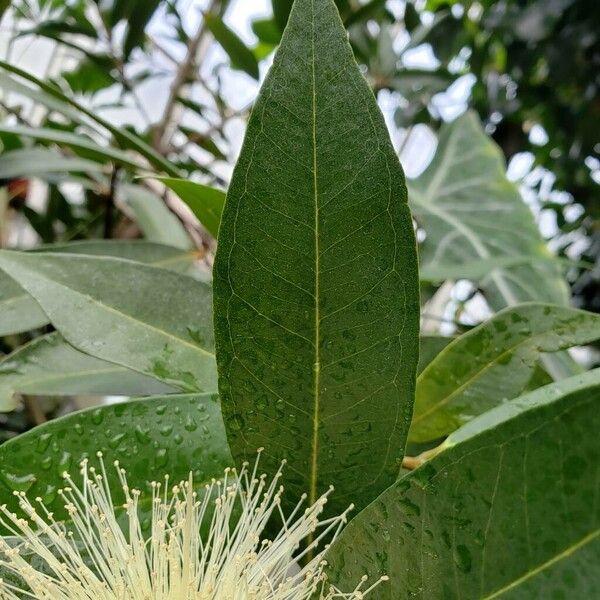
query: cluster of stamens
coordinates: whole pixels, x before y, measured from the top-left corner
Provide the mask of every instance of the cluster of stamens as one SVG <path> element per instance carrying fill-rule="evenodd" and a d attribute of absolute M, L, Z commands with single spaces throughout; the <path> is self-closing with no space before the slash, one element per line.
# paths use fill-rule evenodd
<path fill-rule="evenodd" d="M 340 532 L 352 507 L 337 517 L 320 519 L 331 489 L 307 508 L 305 495 L 287 516 L 282 509 L 281 467 L 271 481 L 257 472 L 259 459 L 250 471 L 246 463 L 241 470 L 226 469 L 222 480 L 212 480 L 199 495 L 195 490 L 192 475 L 187 480 L 171 487 L 167 476 L 163 483 L 153 482 L 148 500 L 138 489 L 130 489 L 125 471 L 118 462 L 114 463 L 123 498 L 122 502 L 115 504 L 102 456 L 98 453 L 99 469 L 89 465 L 86 459 L 81 464 L 81 482 L 78 486 L 68 474 L 64 474 L 66 486 L 59 492 L 69 519 L 68 523 L 57 520 L 38 497 L 33 504 L 23 492 L 16 493 L 25 518 L 0 506 L 0 522 L 14 537 L 0 539 L 0 564 L 5 575 L 0 581 L 0 600 L 35 598 L 41 600 L 308 600 L 316 596 L 323 600 L 360 600 L 387 577 L 381 578 L 367 588 L 365 576 L 352 591 L 343 593 L 326 582 L 324 554 Z M 281 527 L 273 539 L 265 538 L 266 525 L 272 526 L 274 516 L 281 520 Z"/>

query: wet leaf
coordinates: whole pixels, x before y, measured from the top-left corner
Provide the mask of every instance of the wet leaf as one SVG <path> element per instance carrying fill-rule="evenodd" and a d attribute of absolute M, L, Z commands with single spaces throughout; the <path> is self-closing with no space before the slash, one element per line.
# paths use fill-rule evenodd
<path fill-rule="evenodd" d="M 83 352 L 145 374 L 186 391 L 212 391 L 216 389 L 216 372 L 214 359 L 210 286 L 171 271 L 115 258 L 39 253 L 35 254 L 0 251 L 0 267 L 36 299 L 53 324 L 68 342 Z"/>
<path fill-rule="evenodd" d="M 444 444 L 440 454 L 390 487 L 350 523 L 328 554 L 333 581 L 346 588 L 367 572 L 373 579 L 384 572 L 392 578 L 369 596 L 374 600 L 458 598 L 470 599 L 593 598 L 600 583 L 600 572 L 596 567 L 600 543 L 600 505 L 593 500 L 599 496 L 600 446 L 596 437 L 600 426 L 600 369 L 544 387 L 484 414 L 450 436 Z"/>
<path fill-rule="evenodd" d="M 80 461 L 88 456 L 94 463 L 96 451 L 102 451 L 110 478 L 111 487 L 118 490 L 120 486 L 112 469 L 113 460 L 118 460 L 127 471 L 130 487 L 149 492 L 148 483 L 152 480 L 160 481 L 169 473 L 171 482 L 186 481 L 190 472 L 194 474 L 195 482 L 200 488 L 213 477 L 221 476 L 224 468 L 232 464 L 226 441 L 218 400 L 215 396 L 189 394 L 138 400 L 76 412 L 42 425 L 0 446 L 0 501 L 14 511 L 17 507 L 13 491 L 26 491 L 32 500 L 39 495 L 58 520 L 66 517 L 62 502 L 57 492 L 64 484 L 62 475 L 66 470 L 74 477 L 78 476 Z"/>
<path fill-rule="evenodd" d="M 312 500 L 332 483 L 338 489 L 332 504 L 339 508 L 351 501 L 363 506 L 395 479 L 404 449 L 412 407 L 418 352 L 419 293 L 414 233 L 406 199 L 404 177 L 377 104 L 355 61 L 333 0 L 297 0 L 275 60 L 255 106 L 224 209 L 215 264 L 215 320 L 221 395 L 229 439 L 237 459 L 253 454 L 257 447 L 266 446 L 265 466 L 273 472 L 284 456 L 290 465 L 285 475 L 292 495 L 307 492 Z"/>
<path fill-rule="evenodd" d="M 111 256 L 143 262 L 185 273 L 189 271 L 195 259 L 193 252 L 142 241 L 104 240 L 76 242 L 43 246 L 41 250 L 52 252 L 84 254 L 103 256 Z M 28 293 L 4 272 L 0 271 L 0 336 L 4 336 L 27 331 L 39 328 L 49 323 L 48 318 L 39 305 Z"/>
<path fill-rule="evenodd" d="M 52 396 L 83 395 L 115 395 L 135 397 L 169 393 L 176 390 L 154 379 L 111 363 L 103 361 L 80 352 L 68 344 L 57 332 L 39 337 L 0 360 L 0 411 L 10 411 L 17 405 L 16 394 Z"/>
<path fill-rule="evenodd" d="M 590 343 L 600 338 L 600 316 L 588 312 L 547 304 L 528 303 L 509 309 L 505 309 L 489 320 L 456 339 L 431 362 L 418 377 L 414 413 L 409 438 L 413 442 L 423 442 L 443 437 L 476 416 L 522 393 L 529 382 L 542 352 L 554 352 L 578 345 Z"/>

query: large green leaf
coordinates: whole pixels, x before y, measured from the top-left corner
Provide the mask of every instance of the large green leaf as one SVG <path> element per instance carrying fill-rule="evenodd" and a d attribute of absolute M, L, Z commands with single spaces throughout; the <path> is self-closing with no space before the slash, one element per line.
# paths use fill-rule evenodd
<path fill-rule="evenodd" d="M 477 116 L 473 113 L 468 113 L 441 128 L 436 156 L 423 174 L 409 184 L 411 204 L 418 221 L 428 235 L 420 248 L 420 257 L 424 271 L 431 270 L 442 275 L 446 264 L 455 278 L 460 274 L 459 265 L 464 267 L 463 278 L 470 278 L 475 272 L 480 276 L 474 279 L 485 290 L 487 299 L 496 310 L 528 300 L 566 304 L 568 300 L 567 286 L 562 277 L 560 264 L 550 260 L 551 256 L 544 244 L 531 212 L 522 199 L 515 185 L 507 180 L 502 152 L 485 133 Z M 483 271 L 473 268 L 473 263 L 478 266 L 483 261 L 490 261 L 488 268 Z"/>
<path fill-rule="evenodd" d="M 158 179 L 178 195 L 180 199 L 188 205 L 194 214 L 212 235 L 217 236 L 226 196 L 226 193 L 218 189 L 199 183 L 183 179 L 162 177 Z"/>
<path fill-rule="evenodd" d="M 35 254 L 0 251 L 0 267 L 34 297 L 67 341 L 83 352 L 143 373 L 186 391 L 214 391 L 216 387 L 216 372 L 214 360 L 212 327 L 210 314 L 211 298 L 210 286 L 174 272 L 126 260 L 112 258 L 46 253 Z"/>
<path fill-rule="evenodd" d="M 0 361 L 0 411 L 8 411 L 14 409 L 17 403 L 15 396 L 19 393 L 23 394 L 52 396 L 75 395 L 104 395 L 145 396 L 170 393 L 176 390 L 156 380 L 124 368 L 81 353 L 63 340 L 57 332 L 38 338 L 18 349 Z"/>
<path fill-rule="evenodd" d="M 101 146 L 85 136 L 60 130 L 49 128 L 35 128 L 23 126 L 9 126 L 0 124 L 0 134 L 11 134 L 28 137 L 47 142 L 53 142 L 67 147 L 76 149 L 82 152 L 86 158 L 103 162 L 110 161 L 125 167 L 136 170 L 140 170 L 147 167 L 132 159 L 130 155 L 123 151 L 114 148 Z M 37 167 L 42 168 L 44 164 Z"/>
<path fill-rule="evenodd" d="M 149 242 L 141 241 L 97 240 L 42 246 L 41 251 L 83 254 L 102 256 L 111 256 L 139 261 L 182 272 L 188 272 L 196 258 L 193 252 Z M 49 321 L 47 316 L 36 301 L 12 279 L 0 271 L 0 336 L 8 335 L 32 330 L 46 325 Z"/>
<path fill-rule="evenodd" d="M 403 454 L 412 408 L 418 349 L 418 280 L 414 233 L 406 199 L 404 177 L 374 97 L 356 64 L 333 0 L 297 0 L 270 73 L 255 106 L 224 209 L 215 264 L 215 317 L 220 389 L 230 444 L 238 457 L 251 455 L 259 445 L 267 447 L 265 465 L 273 471 L 285 456 L 290 465 L 286 475 L 292 495 L 307 492 L 312 500 L 334 482 L 337 489 L 337 508 L 351 501 L 362 506 L 394 480 Z"/>
<path fill-rule="evenodd" d="M 56 492 L 65 485 L 61 474 L 66 470 L 77 479 L 80 460 L 88 456 L 94 463 L 96 451 L 102 450 L 112 488 L 121 489 L 113 469 L 112 462 L 118 459 L 127 471 L 130 486 L 149 492 L 147 485 L 150 480 L 161 481 L 167 473 L 172 483 L 187 480 L 189 473 L 193 472 L 196 484 L 200 487 L 215 477 L 222 475 L 223 469 L 231 463 L 217 397 L 208 395 L 180 395 L 139 400 L 77 412 L 38 427 L 0 446 L 0 501 L 14 511 L 19 509 L 13 491 L 26 491 L 33 498 L 39 496 L 58 519 L 66 517 L 62 501 Z"/>
<path fill-rule="evenodd" d="M 415 407 L 409 438 L 414 442 L 422 442 L 439 438 L 446 435 L 474 417 L 505 401 L 522 394 L 533 374 L 541 352 L 554 352 L 578 345 L 587 344 L 600 338 L 600 316 L 587 312 L 549 304 L 526 303 L 517 307 L 503 310 L 491 319 L 456 339 L 427 366 L 417 379 Z"/>
<path fill-rule="evenodd" d="M 366 573 L 373 577 L 386 572 L 391 581 L 378 587 L 369 598 L 376 600 L 463 598 L 468 599 L 596 598 L 600 583 L 597 559 L 600 548 L 600 447 L 597 436 L 600 426 L 600 369 L 544 387 L 482 415 L 448 438 L 440 454 L 390 487 L 350 523 L 329 553 L 333 579 L 343 589 Z"/>
<path fill-rule="evenodd" d="M 49 322 L 47 317 L 37 302 L 16 282 L 3 273 L 0 273 L 0 336 L 4 336 L 32 330 L 44 326 Z"/>

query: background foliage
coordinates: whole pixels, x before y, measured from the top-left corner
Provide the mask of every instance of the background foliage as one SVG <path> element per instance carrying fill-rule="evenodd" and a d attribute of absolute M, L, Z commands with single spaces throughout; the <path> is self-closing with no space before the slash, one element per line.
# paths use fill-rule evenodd
<path fill-rule="evenodd" d="M 562 594 L 567 580 L 584 596 L 594 580 L 584 572 L 599 532 L 596 502 L 588 511 L 581 498 L 597 494 L 596 400 L 600 374 L 591 344 L 600 338 L 600 316 L 571 307 L 597 308 L 597 123 L 598 9 L 576 0 L 549 2 L 352 2 L 325 3 L 273 0 L 265 16 L 251 19 L 252 43 L 232 25 L 241 3 L 148 2 L 17 2 L 2 11 L 7 60 L 0 61 L 1 222 L 0 285 L 0 406 L 6 443 L 0 449 L 0 493 L 32 490 L 55 508 L 59 473 L 74 469 L 90 437 L 110 457 L 130 456 L 134 479 L 144 482 L 148 470 L 177 473 L 193 462 L 199 484 L 235 458 L 249 456 L 266 439 L 265 469 L 289 459 L 288 488 L 317 497 L 335 472 L 341 506 L 349 497 L 363 509 L 330 553 L 336 579 L 384 571 L 395 574 L 392 590 L 435 597 L 494 597 L 545 589 Z M 45 70 L 24 68 L 17 55 L 34 46 L 51 52 Z M 143 399 L 69 415 L 73 407 L 97 403 L 108 394 Z M 280 50 L 254 106 L 255 92 L 278 46 Z M 519 496 L 525 511 L 517 522 L 508 507 Z M 408 171 L 408 213 L 404 176 L 398 168 L 396 152 Z M 379 101 L 396 147 L 392 147 L 375 100 Z M 419 312 L 421 357 L 415 380 Z M 356 486 L 356 471 L 375 474 Z M 418 240 L 420 272 L 417 280 L 414 234 Z M 14 435 L 65 413 L 31 433 Z M 244 148 L 239 143 L 253 104 Z M 507 535 L 523 552 L 508 552 Z M 543 526 L 547 514 L 554 514 L 553 528 Z"/>

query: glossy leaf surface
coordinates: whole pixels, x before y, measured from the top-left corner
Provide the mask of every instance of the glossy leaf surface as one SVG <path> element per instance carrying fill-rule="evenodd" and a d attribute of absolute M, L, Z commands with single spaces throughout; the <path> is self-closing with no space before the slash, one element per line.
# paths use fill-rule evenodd
<path fill-rule="evenodd" d="M 0 501 L 12 509 L 17 509 L 13 491 L 25 491 L 33 498 L 40 496 L 57 518 L 66 518 L 62 502 L 56 491 L 64 486 L 62 475 L 66 470 L 74 476 L 78 475 L 80 461 L 88 456 L 93 464 L 97 451 L 102 451 L 112 487 L 120 489 L 111 465 L 117 459 L 127 471 L 130 485 L 147 493 L 149 481 L 160 481 L 169 473 L 171 483 L 187 480 L 189 472 L 193 472 L 196 484 L 201 487 L 213 477 L 219 477 L 231 461 L 221 417 L 218 398 L 208 395 L 179 395 L 138 400 L 73 413 L 40 426 L 0 446 Z"/>
<path fill-rule="evenodd" d="M 42 247 L 43 251 L 101 256 L 110 256 L 138 261 L 181 272 L 188 272 L 192 266 L 195 256 L 193 252 L 144 241 L 97 240 L 91 241 L 74 242 L 67 244 L 55 244 Z M 49 323 L 49 319 L 35 300 L 21 286 L 0 270 L 0 336 L 4 336 L 31 330 L 41 327 Z"/>
<path fill-rule="evenodd" d="M 411 414 L 418 352 L 418 279 L 414 232 L 406 200 L 404 177 L 377 104 L 355 61 L 333 0 L 297 0 L 275 59 L 250 119 L 245 143 L 230 186 L 221 225 L 215 268 L 215 321 L 221 396 L 230 443 L 237 458 L 251 455 L 258 446 L 266 447 L 265 464 L 274 472 L 283 456 L 288 459 L 287 484 L 293 495 L 308 492 L 312 500 L 334 483 L 337 491 L 333 504 L 339 508 L 351 501 L 362 506 L 395 479 L 404 448 Z"/>
<path fill-rule="evenodd" d="M 587 312 L 554 305 L 528 303 L 509 309 L 505 309 L 489 320 L 456 339 L 429 364 L 419 376 L 417 382 L 415 408 L 409 438 L 414 442 L 422 442 L 439 438 L 458 428 L 469 420 L 505 401 L 515 398 L 524 391 L 532 376 L 541 352 L 554 352 L 578 345 L 590 343 L 600 338 L 600 316 Z"/>
<path fill-rule="evenodd" d="M 374 600 L 461 598 L 469 600 L 552 598 L 593 598 L 600 584 L 600 571 L 595 567 L 600 546 L 600 505 L 594 500 L 600 495 L 600 446 L 596 435 L 600 427 L 600 369 L 544 387 L 481 416 L 447 438 L 443 452 L 390 487 L 350 523 L 328 554 L 334 582 L 346 587 L 367 572 L 372 578 L 383 572 L 390 575 L 391 581 L 377 588 L 370 597 Z"/>
<path fill-rule="evenodd" d="M 34 395 L 54 396 L 73 395 L 102 395 L 145 396 L 170 393 L 175 390 L 157 380 L 80 352 L 71 346 L 57 332 L 37 338 L 28 344 L 21 347 L 0 361 L 0 411 L 9 411 L 16 407 L 16 393 Z"/>
<path fill-rule="evenodd" d="M 66 340 L 81 351 L 151 376 L 186 391 L 215 391 L 216 382 L 211 315 L 211 287 L 190 278 L 167 270 L 113 258 L 39 253 L 35 254 L 0 251 L 0 267 L 33 296 Z"/>

